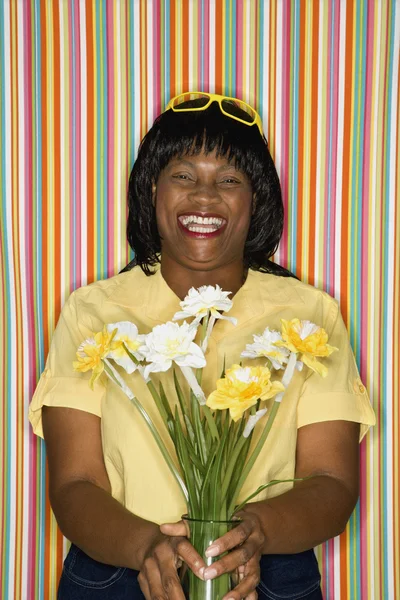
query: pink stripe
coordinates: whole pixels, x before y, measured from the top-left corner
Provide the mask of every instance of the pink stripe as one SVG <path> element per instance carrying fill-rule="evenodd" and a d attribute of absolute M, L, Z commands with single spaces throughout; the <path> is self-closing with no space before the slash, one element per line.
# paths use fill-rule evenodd
<path fill-rule="evenodd" d="M 236 28 L 236 45 L 237 49 L 236 60 L 236 96 L 242 98 L 244 93 L 243 84 L 243 59 L 244 55 L 243 42 L 243 0 L 237 0 Z"/>
<path fill-rule="evenodd" d="M 198 31 L 197 42 L 197 72 L 194 81 L 190 82 L 192 88 L 193 84 L 198 90 L 199 84 L 196 82 L 201 82 L 201 86 L 204 91 L 204 87 L 202 73 L 202 69 L 204 62 L 204 57 L 203 53 L 204 47 L 204 22 L 202 16 L 202 2 L 198 2 L 197 7 L 197 27 Z M 196 21 L 193 26 L 196 27 Z M 189 41 L 190 44 L 190 38 Z"/>
<path fill-rule="evenodd" d="M 76 3 L 74 13 L 75 43 L 75 58 L 76 72 L 75 76 L 76 88 L 74 101 L 73 105 L 75 110 L 76 127 L 75 138 L 75 156 L 73 157 L 75 161 L 76 195 L 76 203 L 75 240 L 76 250 L 75 273 L 75 288 L 80 287 L 82 283 L 81 261 L 82 249 L 81 237 L 82 231 L 82 200 L 86 202 L 86 199 L 82 199 L 81 192 L 81 161 L 82 133 L 83 133 L 81 121 L 81 61 L 80 31 L 81 29 L 80 18 L 79 5 Z"/>
<path fill-rule="evenodd" d="M 205 91 L 210 91 L 210 84 L 209 77 L 210 79 L 209 63 L 208 54 L 210 46 L 210 0 L 204 0 L 204 21 L 203 28 L 204 46 L 206 50 L 201 53 L 202 57 L 203 69 L 203 86 Z M 212 56 L 213 52 L 210 52 L 211 57 Z"/>
<path fill-rule="evenodd" d="M 73 167 L 75 159 L 73 149 L 73 137 L 75 133 L 72 128 L 74 108 L 73 84 L 74 78 L 73 69 L 72 69 L 75 58 L 72 54 L 72 16 L 71 5 L 67 5 L 68 13 L 68 21 L 67 19 L 68 31 L 67 35 L 68 37 L 69 52 L 68 61 L 68 84 L 69 88 L 68 107 L 68 125 L 69 143 L 68 147 L 69 187 L 69 191 L 72 197 L 66 198 L 66 202 L 70 207 L 70 234 L 73 240 L 76 235 L 74 216 L 74 203 L 76 211 L 76 205 L 72 196 L 74 189 Z M 74 278 L 74 273 L 75 263 L 74 257 L 75 243 L 69 243 L 69 283 L 70 285 L 69 290 L 70 294 L 74 288 L 73 282 Z M 61 58 L 65 49 L 61 48 Z M 63 214 L 60 218 L 63 219 Z"/>
<path fill-rule="evenodd" d="M 282 65 L 276 63 L 276 84 L 277 90 L 279 85 L 279 74 L 282 73 L 282 124 L 280 133 L 281 143 L 281 166 L 280 173 L 283 201 L 286 216 L 288 213 L 288 193 L 287 178 L 289 162 L 288 157 L 288 131 L 290 123 L 289 103 L 290 85 L 290 60 L 291 26 L 291 8 L 290 3 L 282 2 Z M 288 231 L 288 220 L 286 217 L 281 245 L 281 261 L 284 265 L 288 265 L 288 249 L 287 245 Z M 279 39 L 279 32 L 277 32 L 277 39 Z M 278 130 L 276 137 L 280 134 Z"/>
<path fill-rule="evenodd" d="M 107 57 L 107 77 L 108 87 L 107 98 L 108 102 L 107 107 L 108 133 L 107 162 L 108 177 L 107 180 L 107 191 L 108 195 L 107 202 L 107 208 L 108 212 L 107 219 L 108 226 L 107 230 L 108 238 L 108 258 L 107 271 L 108 275 L 114 275 L 114 210 L 115 202 L 120 199 L 114 198 L 114 160 L 115 146 L 114 142 L 115 128 L 115 108 L 114 104 L 115 94 L 114 63 L 113 27 L 114 23 L 113 13 L 114 3 L 108 2 L 106 5 L 106 39 L 107 47 L 105 50 Z"/>
<path fill-rule="evenodd" d="M 162 109 L 161 104 L 161 43 L 160 12 L 161 11 L 160 0 L 153 0 L 153 61 L 153 120 L 159 115 Z"/>
<path fill-rule="evenodd" d="M 29 367 L 27 371 L 32 376 L 29 378 L 28 395 L 24 402 L 28 403 L 34 388 L 34 376 L 36 372 L 36 358 L 33 273 L 34 261 L 32 261 L 33 250 L 33 243 L 32 232 L 37 228 L 33 221 L 33 178 L 32 159 L 33 153 L 24 152 L 25 180 L 25 229 L 24 233 L 26 246 L 24 259 L 26 272 L 26 280 L 23 284 L 26 291 L 26 304 L 25 308 L 28 327 L 28 338 L 25 345 L 28 349 L 29 355 Z M 25 128 L 24 136 L 27 148 L 33 148 L 32 119 L 32 73 L 31 69 L 32 61 L 32 38 L 31 31 L 32 23 L 31 6 L 29 2 L 23 14 L 24 44 L 24 84 L 25 94 L 24 98 Z M 34 450 L 29 455 L 29 466 L 30 470 L 29 489 L 30 498 L 27 515 L 21 514 L 21 526 L 23 531 L 26 526 L 28 530 L 28 574 L 27 583 L 28 589 L 34 590 L 35 572 L 34 564 L 35 558 L 34 547 L 37 533 L 36 528 L 36 496 L 37 476 L 34 460 L 36 454 Z M 22 469 L 26 469 L 27 465 L 22 465 Z M 29 438 L 32 442 L 32 433 Z M 32 449 L 35 450 L 35 442 Z"/>

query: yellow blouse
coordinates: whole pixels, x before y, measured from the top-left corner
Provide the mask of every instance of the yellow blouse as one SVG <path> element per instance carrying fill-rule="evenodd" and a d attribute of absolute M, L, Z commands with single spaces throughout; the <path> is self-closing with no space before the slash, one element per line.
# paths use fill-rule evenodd
<path fill-rule="evenodd" d="M 92 392 L 87 383 L 91 375 L 74 372 L 72 363 L 81 342 L 103 328 L 104 323 L 132 320 L 142 333 L 147 333 L 156 325 L 170 320 L 179 309 L 179 299 L 164 281 L 160 269 L 148 278 L 138 266 L 131 271 L 81 288 L 72 293 L 62 311 L 52 342 L 45 369 L 40 379 L 29 409 L 29 418 L 35 433 L 42 437 L 41 409 L 43 405 L 69 407 L 89 412 L 101 417 L 104 458 L 114 497 L 136 515 L 158 523 L 176 521 L 185 511 L 185 503 L 180 491 L 145 423 L 132 404 L 113 382 L 98 380 Z M 213 390 L 222 370 L 225 355 L 227 367 L 240 361 L 240 355 L 246 344 L 253 342 L 252 334 L 263 332 L 266 326 L 281 330 L 281 319 L 307 319 L 324 328 L 329 335 L 329 343 L 340 350 L 322 361 L 328 368 L 328 376 L 323 378 L 305 367 L 302 372 L 296 371 L 285 395 L 268 439 L 243 487 L 239 499 L 244 499 L 259 486 L 273 479 L 291 479 L 294 475 L 297 428 L 313 423 L 339 419 L 361 423 L 360 440 L 376 421 L 365 388 L 361 382 L 337 302 L 326 293 L 291 278 L 285 278 L 250 270 L 246 282 L 235 296 L 230 314 L 238 319 L 236 327 L 227 321 L 217 321 L 210 339 L 206 355 L 207 365 L 203 372 L 203 388 L 207 396 Z M 151 396 L 139 374 L 129 376 L 132 390 L 148 411 L 172 454 L 173 448 Z M 172 405 L 177 402 L 172 381 L 172 372 L 162 374 L 165 389 Z M 292 484 L 281 484 L 263 491 L 254 500 L 275 496 L 290 488 Z M 258 430 L 262 426 L 268 414 L 257 425 Z M 247 362 L 256 366 L 256 360 Z"/>

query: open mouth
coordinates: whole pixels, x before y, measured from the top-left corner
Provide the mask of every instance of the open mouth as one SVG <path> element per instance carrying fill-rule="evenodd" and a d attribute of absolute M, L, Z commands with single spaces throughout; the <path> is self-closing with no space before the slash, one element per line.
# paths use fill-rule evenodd
<path fill-rule="evenodd" d="M 204 216 L 193 214 L 187 214 L 178 216 L 178 221 L 181 226 L 187 233 L 203 236 L 207 236 L 218 234 L 225 228 L 227 221 L 223 217 L 212 215 L 204 215 Z"/>

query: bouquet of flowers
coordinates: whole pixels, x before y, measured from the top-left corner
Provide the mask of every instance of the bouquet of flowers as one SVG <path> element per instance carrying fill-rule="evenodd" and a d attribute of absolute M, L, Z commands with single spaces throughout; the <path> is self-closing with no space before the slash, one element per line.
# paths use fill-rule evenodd
<path fill-rule="evenodd" d="M 246 503 L 268 487 L 283 481 L 268 481 L 238 505 L 239 493 L 267 438 L 286 390 L 296 369 L 301 370 L 305 365 L 322 376 L 326 376 L 327 368 L 317 359 L 328 356 L 336 349 L 328 344 L 328 336 L 322 328 L 310 322 L 297 319 L 282 320 L 282 331 L 266 329 L 259 335 L 254 335 L 254 342 L 247 345 L 241 354 L 242 359 L 263 359 L 263 366 L 248 366 L 241 363 L 224 368 L 213 392 L 206 398 L 201 384 L 208 341 L 217 320 L 226 319 L 236 326 L 236 319 L 226 316 L 233 304 L 229 294 L 217 285 L 190 289 L 181 306 L 170 322 L 155 326 L 148 335 L 140 334 L 135 324 L 126 321 L 108 324 L 99 332 L 79 346 L 74 369 L 81 372 L 91 371 L 90 387 L 104 373 L 114 384 L 118 385 L 142 416 L 154 438 L 185 499 L 192 543 L 200 554 L 215 540 L 235 525 L 235 515 Z M 168 451 L 150 417 L 132 389 L 135 376 L 144 378 L 175 448 L 177 461 Z M 189 573 L 190 596 L 199 600 L 207 598 L 219 599 L 230 589 L 230 576 L 224 575 L 215 580 L 204 582 Z M 176 397 L 175 402 L 168 398 L 161 381 L 158 390 L 152 379 L 152 373 L 168 372 L 172 367 Z M 256 423 L 268 412 L 264 402 L 273 399 L 268 418 L 251 447 Z M 178 368 L 189 385 L 189 393 L 184 392 L 177 375 Z M 283 370 L 282 378 L 273 380 L 272 374 Z M 211 537 L 207 523 L 215 526 Z M 216 559 L 205 558 L 208 565 Z M 131 386 L 126 375 L 131 375 Z"/>

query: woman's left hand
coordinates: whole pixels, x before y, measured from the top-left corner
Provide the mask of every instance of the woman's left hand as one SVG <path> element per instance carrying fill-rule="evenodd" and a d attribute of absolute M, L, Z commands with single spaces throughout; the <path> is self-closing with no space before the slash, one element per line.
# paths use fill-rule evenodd
<path fill-rule="evenodd" d="M 223 536 L 213 542 L 206 552 L 207 556 L 215 557 L 227 552 L 222 558 L 206 568 L 204 572 L 204 579 L 213 579 L 225 573 L 229 573 L 238 569 L 240 582 L 234 589 L 224 596 L 223 600 L 257 600 L 256 588 L 260 580 L 260 560 L 265 539 L 258 516 L 250 511 L 243 510 L 235 515 L 241 518 L 241 523 Z M 161 530 L 163 534 L 173 536 L 187 535 L 185 523 L 183 521 L 173 524 L 161 524 Z"/>

